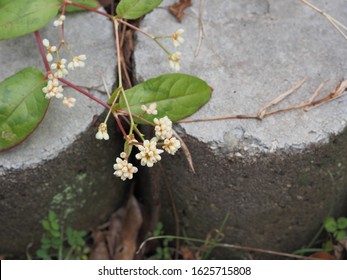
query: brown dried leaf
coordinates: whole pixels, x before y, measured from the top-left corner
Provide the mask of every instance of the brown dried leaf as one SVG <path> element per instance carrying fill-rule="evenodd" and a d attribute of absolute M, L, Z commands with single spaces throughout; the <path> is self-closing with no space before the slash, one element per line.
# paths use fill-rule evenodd
<path fill-rule="evenodd" d="M 143 221 L 143 219 L 139 204 L 134 196 L 130 196 L 127 205 L 125 218 L 122 222 L 122 228 L 119 241 L 116 245 L 114 254 L 112 259 L 123 260 L 130 260 L 134 258 L 136 252 L 137 244 L 137 236 Z"/>
<path fill-rule="evenodd" d="M 108 251 L 106 242 L 104 234 L 101 230 L 96 230 L 95 232 L 94 230 L 92 234 L 93 238 L 93 246 L 90 253 L 89 258 L 91 260 L 109 260 L 110 258 L 109 252 Z"/>
<path fill-rule="evenodd" d="M 110 253 L 111 258 L 109 259 L 112 259 L 116 251 L 116 248 L 121 241 L 121 237 L 122 231 L 124 226 L 123 225 L 127 217 L 126 216 L 126 208 L 122 207 L 112 214 L 108 231 L 106 238 L 108 249 Z"/>
<path fill-rule="evenodd" d="M 339 260 L 343 259 L 343 258 L 347 251 L 347 238 L 344 239 L 339 241 L 338 242 L 335 246 L 334 244 L 334 254 L 335 258 Z"/>
<path fill-rule="evenodd" d="M 173 5 L 169 7 L 169 10 L 172 15 L 176 17 L 176 19 L 181 23 L 184 16 L 184 10 L 189 7 L 192 6 L 191 0 L 180 0 L 178 3 L 174 4 Z"/>
<path fill-rule="evenodd" d="M 131 194 L 126 206 L 119 209 L 111 215 L 110 221 L 103 225 L 93 232 L 93 247 L 90 254 L 90 259 L 96 260 L 115 259 L 133 259 L 136 251 L 137 243 L 137 236 L 143 220 L 140 207 L 135 197 Z"/>
<path fill-rule="evenodd" d="M 133 31 L 131 30 L 126 30 L 124 36 L 124 42 L 125 42 L 122 47 L 123 51 L 124 61 L 128 67 L 131 67 L 131 59 L 134 49 Z"/>
<path fill-rule="evenodd" d="M 184 260 L 198 260 L 197 255 L 198 254 L 189 248 L 190 247 L 185 246 L 181 246 L 181 250 L 182 256 Z"/>
<path fill-rule="evenodd" d="M 321 260 L 336 260 L 335 256 L 332 255 L 327 252 L 317 252 L 313 254 L 310 257 Z"/>

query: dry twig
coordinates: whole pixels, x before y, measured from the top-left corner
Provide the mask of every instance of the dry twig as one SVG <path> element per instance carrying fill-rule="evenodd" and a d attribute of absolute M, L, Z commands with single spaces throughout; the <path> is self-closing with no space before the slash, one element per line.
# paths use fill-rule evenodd
<path fill-rule="evenodd" d="M 203 15 L 205 4 L 205 0 L 200 0 L 199 15 L 198 14 L 199 30 L 199 37 L 197 46 L 195 51 L 194 56 L 197 57 L 200 51 L 201 45 L 203 40 L 205 36 L 205 29 L 203 19 Z"/>
<path fill-rule="evenodd" d="M 308 1 L 306 0 L 301 0 L 302 2 L 325 17 L 333 26 L 344 38 L 346 41 L 347 39 L 347 27 L 343 24 L 327 13 L 323 11 Z"/>
<path fill-rule="evenodd" d="M 315 99 L 319 94 L 321 90 L 328 81 L 323 82 L 312 95 L 307 102 L 285 108 L 272 111 L 266 111 L 271 107 L 279 103 L 288 96 L 296 91 L 303 85 L 306 80 L 305 79 L 284 93 L 277 97 L 271 101 L 260 110 L 257 114 L 251 115 L 234 115 L 222 116 L 207 118 L 189 120 L 182 120 L 178 122 L 185 123 L 205 121 L 221 120 L 230 119 L 256 119 L 261 120 L 266 117 L 283 112 L 294 111 L 292 110 L 303 109 L 308 111 L 336 99 L 346 95 L 347 85 L 347 80 L 343 81 L 337 85 L 334 89 L 320 99 Z"/>

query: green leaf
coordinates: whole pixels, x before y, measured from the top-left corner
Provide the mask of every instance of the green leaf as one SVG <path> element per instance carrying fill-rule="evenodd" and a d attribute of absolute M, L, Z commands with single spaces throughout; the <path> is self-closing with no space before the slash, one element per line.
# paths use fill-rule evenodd
<path fill-rule="evenodd" d="M 324 251 L 329 252 L 333 251 L 334 249 L 334 245 L 332 241 L 333 240 L 328 240 L 327 242 L 323 244 L 323 247 Z"/>
<path fill-rule="evenodd" d="M 61 245 L 61 241 L 60 238 L 53 238 L 51 243 L 53 248 L 55 249 L 59 249 Z"/>
<path fill-rule="evenodd" d="M 53 237 L 58 238 L 60 237 L 60 232 L 58 231 L 53 230 L 50 232 Z"/>
<path fill-rule="evenodd" d="M 72 2 L 81 4 L 87 6 L 91 8 L 98 8 L 100 5 L 97 0 L 73 0 Z M 85 9 L 81 8 L 75 6 L 67 5 L 66 11 L 69 12 L 75 12 L 82 11 L 86 11 Z M 63 1 L 65 0 L 60 0 L 61 3 L 65 2 Z"/>
<path fill-rule="evenodd" d="M 112 105 L 115 99 L 118 98 L 118 97 L 120 93 L 121 88 L 119 87 L 116 89 L 115 89 L 108 101 L 108 104 L 111 105 Z"/>
<path fill-rule="evenodd" d="M 47 83 L 43 83 L 44 79 L 44 75 L 38 69 L 31 67 L 24 69 L 1 82 L 0 85 L 0 152 L 19 144 L 27 138 L 36 128 L 40 123 L 44 116 L 49 104 L 42 91 L 42 87 Z"/>
<path fill-rule="evenodd" d="M 150 79 L 143 83 L 139 84 L 132 88 L 125 91 L 126 95 L 132 114 L 140 115 L 144 113 L 141 108 L 142 104 L 148 105 L 152 103 L 157 103 L 157 107 L 158 115 L 154 116 L 152 115 L 144 114 L 142 118 L 152 122 L 155 117 L 159 118 L 167 115 L 172 121 L 180 120 L 194 113 L 211 98 L 211 89 L 206 82 L 196 77 L 185 74 L 166 74 Z M 118 109 L 122 108 L 125 111 L 127 111 L 124 95 L 121 95 L 120 100 L 116 107 Z M 138 123 L 146 123 L 142 120 L 138 119 L 133 120 Z"/>
<path fill-rule="evenodd" d="M 51 226 L 54 231 L 59 231 L 59 225 L 56 220 L 52 221 L 51 222 Z"/>
<path fill-rule="evenodd" d="M 43 220 L 42 223 L 43 228 L 48 231 L 50 231 L 50 224 L 47 220 Z"/>
<path fill-rule="evenodd" d="M 339 219 L 338 217 L 337 224 L 338 229 L 347 229 L 347 218 L 345 217 L 340 217 Z"/>
<path fill-rule="evenodd" d="M 121 0 L 118 5 L 116 9 L 117 16 L 118 16 L 125 19 L 137 19 L 146 14 L 152 10 L 159 5 L 162 1 L 163 0 Z"/>
<path fill-rule="evenodd" d="M 41 244 L 50 244 L 51 242 L 50 238 L 47 237 L 49 236 L 43 235 L 41 239 Z"/>
<path fill-rule="evenodd" d="M 344 230 L 340 230 L 336 232 L 335 235 L 336 240 L 339 241 L 343 240 L 347 235 L 345 231 Z"/>
<path fill-rule="evenodd" d="M 43 249 L 40 249 L 36 251 L 36 253 L 37 257 L 38 257 L 44 260 L 50 260 L 51 258 L 48 254 L 48 252 L 47 251 Z"/>
<path fill-rule="evenodd" d="M 30 1 L 26 0 L 0 0 L 0 40 L 18 37 L 27 34 L 31 33 L 43 27 L 53 19 L 56 15 L 58 11 L 59 7 L 59 0 L 34 0 Z"/>
<path fill-rule="evenodd" d="M 54 211 L 49 211 L 48 214 L 48 218 L 50 222 L 56 221 L 56 215 Z"/>
<path fill-rule="evenodd" d="M 332 233 L 336 232 L 337 228 L 337 224 L 334 218 L 333 217 L 329 217 L 325 219 L 324 223 L 324 227 L 328 232 Z"/>
<path fill-rule="evenodd" d="M 66 231 L 67 239 L 68 243 L 70 246 L 74 246 L 76 243 L 75 231 L 70 227 L 68 227 Z"/>

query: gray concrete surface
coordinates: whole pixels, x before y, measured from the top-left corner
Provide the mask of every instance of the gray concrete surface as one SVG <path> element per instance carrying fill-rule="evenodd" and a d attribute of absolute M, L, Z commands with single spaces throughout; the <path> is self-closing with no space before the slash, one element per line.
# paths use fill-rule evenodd
<path fill-rule="evenodd" d="M 269 117 L 262 121 L 250 120 L 227 120 L 180 124 L 176 126 L 191 151 L 197 172 L 196 176 L 188 172 L 183 154 L 165 159 L 162 163 L 173 190 L 181 221 L 187 227 L 188 235 L 204 238 L 208 232 L 221 224 L 226 214 L 230 216 L 223 241 L 245 245 L 291 252 L 306 244 L 318 229 L 326 215 L 346 214 L 347 206 L 346 170 L 347 156 L 346 145 L 347 97 L 338 100 L 308 112 L 298 110 Z M 186 41 L 179 50 L 182 52 L 181 71 L 199 76 L 208 82 L 214 90 L 210 101 L 191 118 L 202 118 L 240 114 L 256 114 L 262 107 L 307 76 L 309 81 L 297 92 L 276 108 L 298 104 L 308 99 L 322 81 L 329 80 L 326 91 L 334 88 L 341 80 L 346 79 L 347 67 L 343 61 L 347 55 L 346 42 L 326 19 L 299 1 L 249 0 L 221 1 L 193 1 L 193 7 L 186 10 L 186 15 L 181 25 L 164 9 L 157 9 L 144 19 L 140 27 L 155 35 L 171 34 L 179 28 L 184 28 Z M 136 72 L 138 82 L 169 71 L 166 55 L 146 38 L 139 34 L 135 52 Z M 328 1 L 314 1 L 314 3 L 343 22 L 346 12 L 346 4 L 344 0 Z M 202 17 L 205 33 L 198 55 L 195 56 L 199 39 L 199 4 L 205 2 Z M 173 229 L 174 225 L 170 208 L 164 206 L 162 218 L 167 227 Z M 176 1 L 166 0 L 161 6 L 166 7 Z M 164 43 L 173 50 L 172 43 L 168 41 Z M 152 170 L 151 178 L 160 170 Z M 162 205 L 170 205 L 167 197 Z"/>
<path fill-rule="evenodd" d="M 101 223 L 119 206 L 123 199 L 127 185 L 114 177 L 112 166 L 121 145 L 115 145 L 114 139 L 121 137 L 115 131 L 115 125 L 108 126 L 111 140 L 102 142 L 95 139 L 97 128 L 93 123 L 93 117 L 103 114 L 104 108 L 71 89 L 65 88 L 64 95 L 77 98 L 76 106 L 70 109 L 63 105 L 61 100 L 52 99 L 46 116 L 38 128 L 25 142 L 10 150 L 0 154 L 0 253 L 24 254 L 27 245 L 32 241 L 36 245 L 42 234 L 40 222 L 47 214 L 49 209 L 54 210 L 62 220 L 66 216 L 69 224 L 76 228 L 88 229 Z M 79 85 L 103 89 L 101 76 L 103 75 L 110 89 L 115 80 L 116 55 L 111 23 L 100 15 L 80 13 L 66 16 L 65 37 L 75 55 L 87 54 L 86 67 L 71 71 L 66 79 Z M 23 37 L 0 42 L 0 76 L 1 80 L 28 66 L 35 66 L 44 71 L 34 35 L 28 35 Z M 58 44 L 59 30 L 51 24 L 41 32 L 42 38 L 48 38 L 53 45 Z M 107 95 L 94 91 L 95 96 L 105 101 Z"/>

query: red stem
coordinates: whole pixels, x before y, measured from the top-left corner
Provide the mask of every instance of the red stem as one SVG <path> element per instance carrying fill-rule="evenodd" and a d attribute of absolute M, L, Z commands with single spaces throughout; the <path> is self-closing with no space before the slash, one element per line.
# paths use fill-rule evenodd
<path fill-rule="evenodd" d="M 76 3 L 66 0 L 64 3 L 66 3 L 68 5 L 74 6 L 84 9 L 97 13 L 109 18 L 109 19 L 113 19 L 113 16 L 110 15 L 106 13 L 100 11 L 94 8 L 89 7 L 82 4 Z"/>
<path fill-rule="evenodd" d="M 118 113 L 114 113 L 114 116 L 119 128 L 120 128 L 121 131 L 123 135 L 124 139 L 128 138 L 127 137 L 127 133 L 126 133 L 122 124 L 117 114 Z"/>
<path fill-rule="evenodd" d="M 46 71 L 47 72 L 51 71 L 49 64 L 47 60 L 46 54 L 44 48 L 42 41 L 42 39 L 40 35 L 39 31 L 35 31 L 34 33 L 38 44 L 40 53 L 43 60 Z"/>
<path fill-rule="evenodd" d="M 141 33 L 150 38 L 152 38 L 152 36 L 148 33 L 141 29 L 137 27 L 136 26 L 129 23 L 128 22 L 121 19 L 117 19 L 117 21 L 125 25 L 126 25 L 131 28 Z"/>
<path fill-rule="evenodd" d="M 83 90 L 77 86 L 66 80 L 62 78 L 58 78 L 61 82 L 67 85 L 83 94 L 89 98 L 95 101 L 101 105 L 108 110 L 112 109 L 111 108 L 111 106 L 110 106 L 99 99 L 95 97 L 89 93 Z M 116 121 L 124 137 L 125 139 L 127 135 L 118 117 L 119 116 L 115 116 Z"/>
<path fill-rule="evenodd" d="M 95 101 L 101 105 L 108 110 L 110 110 L 111 107 L 110 106 L 99 99 L 95 97 L 86 91 L 85 91 L 68 81 L 62 78 L 58 78 L 58 80 L 59 80 L 63 83 L 80 92 L 91 99 Z"/>
<path fill-rule="evenodd" d="M 65 25 L 63 21 L 61 29 L 62 33 L 62 40 L 64 43 L 65 39 L 64 34 L 65 34 L 64 29 L 64 25 Z M 64 1 L 62 8 L 62 15 L 65 15 L 66 9 L 66 4 Z"/>

